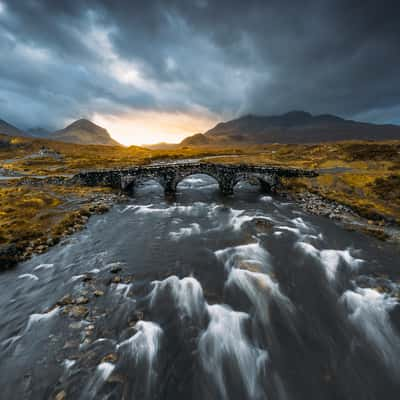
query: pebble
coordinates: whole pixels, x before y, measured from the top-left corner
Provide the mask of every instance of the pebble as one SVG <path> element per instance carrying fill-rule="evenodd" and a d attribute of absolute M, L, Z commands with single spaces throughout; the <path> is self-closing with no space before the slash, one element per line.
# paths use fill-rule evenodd
<path fill-rule="evenodd" d="M 87 307 L 80 305 L 75 306 L 71 307 L 71 309 L 69 313 L 70 316 L 76 318 L 83 318 L 87 316 L 88 312 L 89 312 Z"/>
<path fill-rule="evenodd" d="M 55 400 L 65 400 L 66 398 L 66 393 L 64 390 L 58 393 L 57 394 L 55 397 Z"/>
<path fill-rule="evenodd" d="M 76 299 L 76 304 L 80 305 L 81 304 L 86 304 L 90 301 L 89 300 L 88 298 L 84 296 L 81 296 Z"/>

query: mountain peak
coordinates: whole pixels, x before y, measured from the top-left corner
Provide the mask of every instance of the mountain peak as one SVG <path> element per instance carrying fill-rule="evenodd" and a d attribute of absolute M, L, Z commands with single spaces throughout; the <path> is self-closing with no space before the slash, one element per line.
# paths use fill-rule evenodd
<path fill-rule="evenodd" d="M 74 143 L 81 144 L 95 144 L 106 145 L 119 146 L 120 144 L 111 138 L 111 137 L 107 130 L 97 125 L 91 121 L 87 119 L 82 118 L 73 122 L 65 128 L 58 131 L 51 135 L 51 139 Z"/>
<path fill-rule="evenodd" d="M 91 129 L 96 128 L 105 129 L 103 128 L 102 128 L 91 121 L 87 119 L 82 118 L 73 122 L 64 129 L 71 128 Z"/>

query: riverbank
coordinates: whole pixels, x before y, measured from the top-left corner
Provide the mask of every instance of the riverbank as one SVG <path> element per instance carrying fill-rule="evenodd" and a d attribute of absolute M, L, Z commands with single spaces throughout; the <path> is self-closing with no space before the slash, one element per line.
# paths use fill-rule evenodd
<path fill-rule="evenodd" d="M 372 220 L 364 217 L 348 206 L 335 201 L 330 200 L 319 195 L 308 191 L 303 191 L 299 192 L 293 191 L 285 191 L 282 195 L 296 202 L 300 208 L 309 213 L 314 215 L 321 216 L 340 222 L 346 229 L 361 232 L 382 240 L 400 244 L 400 225 L 395 221 L 385 221 L 384 219 Z"/>
<path fill-rule="evenodd" d="M 22 181 L 14 181 L 3 183 L 0 187 L 0 269 L 6 269 L 14 266 L 19 262 L 29 259 L 32 255 L 46 252 L 48 248 L 60 242 L 70 235 L 84 228 L 91 215 L 96 214 L 101 214 L 107 211 L 117 202 L 124 201 L 124 197 L 108 188 L 93 188 L 60 184 L 55 184 L 53 180 L 26 179 Z"/>
<path fill-rule="evenodd" d="M 228 157 L 219 157 L 212 160 L 217 163 L 236 164 L 273 165 L 287 167 L 309 168 L 318 171 L 320 176 L 313 178 L 283 180 L 282 185 L 282 190 L 289 194 L 291 198 L 299 203 L 301 207 L 314 214 L 323 215 L 342 222 L 350 229 L 356 229 L 384 240 L 390 240 L 400 242 L 398 232 L 400 228 L 400 141 L 384 142 L 370 142 L 350 141 L 348 142 L 328 143 L 308 145 L 283 145 L 279 144 L 262 146 L 257 154 L 245 154 L 234 158 Z"/>

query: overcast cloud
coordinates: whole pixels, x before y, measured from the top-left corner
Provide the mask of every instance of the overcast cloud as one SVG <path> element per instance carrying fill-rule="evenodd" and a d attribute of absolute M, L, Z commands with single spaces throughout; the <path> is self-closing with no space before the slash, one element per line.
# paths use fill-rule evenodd
<path fill-rule="evenodd" d="M 197 115 L 213 120 L 226 120 L 246 113 L 273 114 L 299 109 L 317 113 L 329 113 L 376 122 L 400 122 L 400 6 L 398 1 L 345 0 L 267 1 L 198 0 L 144 1 L 100 0 L 95 1 L 69 0 L 0 0 L 0 117 L 22 128 L 41 126 L 52 128 L 62 127 L 65 121 L 98 115 L 116 116 L 145 111 Z"/>

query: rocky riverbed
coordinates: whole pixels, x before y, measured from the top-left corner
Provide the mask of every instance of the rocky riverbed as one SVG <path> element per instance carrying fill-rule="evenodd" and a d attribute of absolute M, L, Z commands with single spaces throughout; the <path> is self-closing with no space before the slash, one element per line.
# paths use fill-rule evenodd
<path fill-rule="evenodd" d="M 400 244 L 400 228 L 393 220 L 383 217 L 379 220 L 366 219 L 347 206 L 325 198 L 317 194 L 305 191 L 306 192 L 282 192 L 283 196 L 293 200 L 304 210 L 314 215 L 327 217 L 327 218 L 341 222 L 347 228 L 351 230 L 356 230 L 376 237 L 382 240 L 387 240 Z"/>

